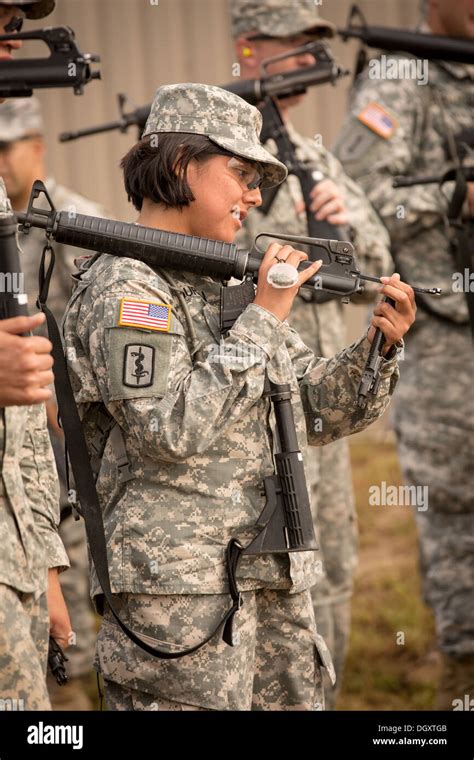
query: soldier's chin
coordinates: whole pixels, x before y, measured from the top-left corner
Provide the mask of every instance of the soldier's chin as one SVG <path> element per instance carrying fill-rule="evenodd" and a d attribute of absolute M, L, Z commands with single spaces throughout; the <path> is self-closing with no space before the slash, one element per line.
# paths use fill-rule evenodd
<path fill-rule="evenodd" d="M 279 104 L 282 108 L 291 108 L 299 105 L 303 100 L 306 94 L 302 94 L 284 98 L 278 100 Z"/>

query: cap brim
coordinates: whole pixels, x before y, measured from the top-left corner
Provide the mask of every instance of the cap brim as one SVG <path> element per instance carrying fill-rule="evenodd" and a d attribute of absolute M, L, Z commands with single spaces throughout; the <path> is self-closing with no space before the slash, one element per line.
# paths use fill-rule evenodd
<path fill-rule="evenodd" d="M 16 5 L 24 10 L 25 14 L 28 19 L 39 19 L 47 16 L 55 9 L 56 0 L 42 0 L 37 3 L 27 3 L 17 2 Z"/>
<path fill-rule="evenodd" d="M 258 145 L 250 145 L 244 141 L 241 146 L 235 138 L 226 138 L 219 135 L 214 135 L 210 134 L 206 136 L 219 146 L 242 158 L 260 163 L 264 171 L 264 178 L 261 187 L 266 188 L 273 187 L 282 183 L 288 175 L 288 171 L 285 165 L 277 159 L 262 146 Z"/>
<path fill-rule="evenodd" d="M 309 28 L 306 27 L 300 30 L 302 34 L 303 33 L 310 35 L 318 36 L 334 37 L 336 33 L 336 26 L 330 22 L 322 21 L 318 22 Z"/>

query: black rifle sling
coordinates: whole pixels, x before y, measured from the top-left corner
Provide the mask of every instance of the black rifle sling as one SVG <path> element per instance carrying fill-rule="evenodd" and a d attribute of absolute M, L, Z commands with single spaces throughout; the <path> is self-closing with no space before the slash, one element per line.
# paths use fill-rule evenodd
<path fill-rule="evenodd" d="M 241 547 L 235 542 L 231 542 L 227 548 L 226 560 L 229 577 L 229 588 L 233 604 L 215 628 L 203 641 L 192 647 L 175 652 L 170 652 L 152 647 L 144 641 L 121 620 L 117 604 L 111 589 L 107 557 L 107 547 L 101 509 L 89 457 L 89 453 L 69 377 L 58 326 L 52 313 L 46 305 L 50 281 L 54 266 L 54 251 L 48 243 L 43 250 L 39 273 L 39 294 L 37 303 L 38 307 L 46 316 L 49 337 L 53 346 L 52 354 L 54 359 L 54 381 L 61 422 L 67 445 L 76 488 L 85 522 L 87 537 L 93 562 L 98 579 L 106 600 L 117 622 L 126 635 L 138 646 L 152 656 L 162 659 L 175 659 L 194 653 L 211 640 L 223 626 L 223 641 L 232 646 L 235 642 L 232 629 L 234 615 L 242 605 L 242 599 L 236 584 L 235 575 Z M 50 261 L 47 271 L 45 271 L 46 252 L 50 252 Z"/>

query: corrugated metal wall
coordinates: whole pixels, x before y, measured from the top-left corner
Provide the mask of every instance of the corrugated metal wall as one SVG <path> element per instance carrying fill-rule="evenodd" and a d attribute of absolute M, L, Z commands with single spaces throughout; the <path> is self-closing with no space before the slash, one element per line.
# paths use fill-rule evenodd
<path fill-rule="evenodd" d="M 133 218 L 134 210 L 126 201 L 117 163 L 136 139 L 135 129 L 126 134 L 110 133 L 62 144 L 57 141 L 58 133 L 111 120 L 117 117 L 116 94 L 124 91 L 138 105 L 151 101 L 157 85 L 181 81 L 197 81 L 223 85 L 232 79 L 232 65 L 235 61 L 231 36 L 227 0 L 58 0 L 56 10 L 47 20 L 48 25 L 66 24 L 73 28 L 82 51 L 100 54 L 102 79 L 88 84 L 82 97 L 73 96 L 72 91 L 51 90 L 41 92 L 39 96 L 44 107 L 50 172 L 61 182 L 105 205 L 113 217 L 127 220 Z M 336 87 L 326 85 L 312 91 L 294 116 L 295 125 L 306 135 L 322 134 L 324 144 L 330 146 L 344 116 L 346 93 L 351 81 L 349 76 Z M 418 0 L 360 0 L 360 6 L 371 23 L 410 27 L 416 20 Z M 340 26 L 344 25 L 352 0 L 324 0 L 317 4 L 322 15 Z M 345 44 L 338 40 L 332 46 L 339 60 L 352 70 L 357 47 L 356 41 Z M 43 45 L 26 43 L 23 52 L 43 54 Z"/>

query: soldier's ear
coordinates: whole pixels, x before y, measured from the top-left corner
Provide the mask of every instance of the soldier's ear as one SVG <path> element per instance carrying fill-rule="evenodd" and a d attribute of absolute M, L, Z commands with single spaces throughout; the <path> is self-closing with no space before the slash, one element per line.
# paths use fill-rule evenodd
<path fill-rule="evenodd" d="M 45 154 L 46 148 L 45 144 L 44 139 L 41 135 L 34 135 L 31 139 L 31 144 L 34 154 L 37 159 L 43 160 Z"/>
<path fill-rule="evenodd" d="M 240 35 L 235 41 L 235 46 L 238 62 L 243 65 L 248 69 L 259 69 L 259 64 L 255 42 L 246 38 L 247 37 Z"/>

